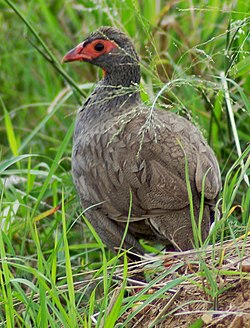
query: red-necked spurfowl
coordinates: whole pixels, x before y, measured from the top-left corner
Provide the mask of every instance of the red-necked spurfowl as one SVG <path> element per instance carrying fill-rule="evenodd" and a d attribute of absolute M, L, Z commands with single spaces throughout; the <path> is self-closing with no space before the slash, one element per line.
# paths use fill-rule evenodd
<path fill-rule="evenodd" d="M 192 249 L 193 235 L 190 214 L 190 206 L 185 177 L 185 155 L 188 162 L 188 170 L 193 200 L 194 216 L 198 219 L 200 208 L 203 176 L 207 173 L 204 190 L 205 202 L 201 229 L 203 239 L 207 236 L 211 222 L 212 210 L 221 187 L 220 173 L 216 157 L 197 128 L 186 119 L 168 111 L 146 107 L 141 101 L 139 88 L 140 78 L 140 69 L 139 60 L 133 44 L 125 34 L 113 27 L 101 27 L 63 57 L 63 62 L 78 61 L 88 62 L 103 68 L 104 76 L 77 114 L 72 159 L 72 168 L 75 185 L 83 208 L 88 209 L 85 214 L 105 244 L 111 249 L 118 248 L 121 242 L 131 206 L 131 214 L 124 247 L 142 255 L 143 249 L 137 240 L 142 238 L 167 245 L 173 245 L 175 249 Z"/>

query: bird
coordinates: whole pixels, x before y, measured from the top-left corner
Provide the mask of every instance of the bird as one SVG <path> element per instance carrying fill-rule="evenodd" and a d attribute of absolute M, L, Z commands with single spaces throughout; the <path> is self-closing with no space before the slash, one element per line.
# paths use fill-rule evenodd
<path fill-rule="evenodd" d="M 103 78 L 96 84 L 94 89 L 77 113 L 73 139 L 72 162 L 73 180 L 85 215 L 105 245 L 114 252 L 121 248 L 139 256 L 146 254 L 140 239 L 163 245 L 167 248 L 179 251 L 185 251 L 194 247 L 194 242 L 191 212 L 198 224 L 199 213 L 203 212 L 200 228 L 203 242 L 208 235 L 214 212 L 215 205 L 221 188 L 221 177 L 218 162 L 214 153 L 197 127 L 188 120 L 170 111 L 147 106 L 142 101 L 140 95 L 140 61 L 132 40 L 124 33 L 115 27 L 103 26 L 90 34 L 86 39 L 63 56 L 62 62 L 84 61 L 103 69 Z M 204 207 L 200 205 L 204 193 Z M 188 180 L 190 188 L 188 192 Z"/>

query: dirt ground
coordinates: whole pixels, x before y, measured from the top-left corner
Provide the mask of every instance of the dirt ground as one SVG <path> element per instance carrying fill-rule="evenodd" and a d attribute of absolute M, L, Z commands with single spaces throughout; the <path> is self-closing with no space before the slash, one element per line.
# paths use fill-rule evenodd
<path fill-rule="evenodd" d="M 204 286 L 212 286 L 214 282 L 206 283 L 207 276 L 199 277 L 199 268 L 189 264 L 193 261 L 194 254 L 185 254 L 186 257 L 184 261 L 181 255 L 173 260 L 174 266 L 178 260 L 183 261 L 184 266 L 178 269 L 177 276 L 188 274 L 191 272 L 196 272 L 197 276 L 196 280 L 187 279 L 163 296 L 156 299 L 145 307 L 141 312 L 137 313 L 132 323 L 129 327 L 136 328 L 199 328 L 203 327 L 216 328 L 250 328 L 250 262 L 248 262 L 250 257 L 250 243 L 243 246 L 244 258 L 239 256 L 241 249 L 240 240 L 236 250 L 230 243 L 225 244 L 223 248 L 224 256 L 223 264 L 217 268 L 216 281 L 216 285 L 221 293 L 216 298 L 214 293 L 209 294 L 205 288 L 201 288 L 204 280 Z M 211 269 L 215 259 L 210 259 L 211 254 L 208 253 L 206 260 Z M 167 276 L 161 283 L 163 286 L 171 281 L 171 276 Z M 133 309 L 123 317 L 124 321 L 132 313 Z M 243 269 L 243 263 L 247 263 L 246 268 Z M 151 291 L 151 293 L 157 292 L 157 288 Z M 166 263 L 169 269 L 169 258 Z"/>
<path fill-rule="evenodd" d="M 242 328 L 240 327 L 250 328 L 250 283 L 245 281 L 242 283 L 238 283 L 220 296 L 218 298 L 218 306 L 214 314 L 210 314 L 208 307 L 211 305 L 203 302 L 207 300 L 201 298 L 202 296 L 199 290 L 190 287 L 186 288 L 184 287 L 179 296 L 179 297 L 168 310 L 169 311 L 177 307 L 181 308 L 169 316 L 154 327 L 169 328 L 189 327 L 196 323 L 195 327 L 205 327 L 222 328 L 226 327 L 233 328 Z M 141 323 L 141 325 L 136 325 L 133 327 L 148 327 L 152 321 L 152 318 L 156 317 L 157 313 L 151 308 L 146 316 L 144 313 L 144 318 Z M 158 308 L 164 307 L 164 304 L 158 304 Z M 190 314 L 185 314 L 186 311 Z M 243 287 L 244 292 L 241 291 Z"/>
<path fill-rule="evenodd" d="M 161 312 L 168 302 L 168 300 L 164 301 L 161 300 L 153 304 L 142 314 L 138 314 L 132 328 L 138 327 L 139 328 L 151 327 L 162 328 L 181 328 L 192 327 L 197 328 L 201 327 L 220 328 L 250 328 L 250 284 L 247 280 L 235 283 L 236 284 L 218 297 L 218 305 L 216 311 L 209 311 L 209 307 L 211 307 L 211 303 L 206 303 L 207 301 L 197 288 L 188 286 L 184 287 L 181 291 L 177 300 L 174 301 L 172 305 L 168 310 L 170 312 L 175 309 L 178 308 L 172 315 L 168 316 L 161 322 L 155 325 L 152 325 L 153 321 Z"/>

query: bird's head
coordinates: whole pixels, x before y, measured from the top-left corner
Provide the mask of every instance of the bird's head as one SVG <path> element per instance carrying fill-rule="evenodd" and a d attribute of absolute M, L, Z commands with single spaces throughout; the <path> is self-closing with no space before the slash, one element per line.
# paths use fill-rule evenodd
<path fill-rule="evenodd" d="M 63 57 L 62 62 L 83 61 L 96 65 L 102 68 L 105 74 L 110 76 L 113 75 L 118 79 L 119 76 L 131 75 L 131 82 L 139 83 L 140 75 L 139 60 L 133 44 L 132 42 L 124 33 L 117 29 L 112 27 L 100 27 L 97 31 L 93 32 L 90 36 L 71 50 Z"/>
<path fill-rule="evenodd" d="M 111 73 L 118 70 L 126 70 L 126 65 L 128 71 L 132 66 L 139 67 L 139 60 L 132 42 L 124 33 L 117 29 L 112 27 L 100 27 L 97 31 L 93 32 L 90 36 L 70 51 L 63 57 L 62 62 L 81 61 L 89 62 L 102 68 L 106 74 Z"/>

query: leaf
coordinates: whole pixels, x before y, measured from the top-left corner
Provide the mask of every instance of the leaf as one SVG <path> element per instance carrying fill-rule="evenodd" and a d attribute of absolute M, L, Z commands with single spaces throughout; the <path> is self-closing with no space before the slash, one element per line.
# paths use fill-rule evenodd
<path fill-rule="evenodd" d="M 7 136 L 10 148 L 14 156 L 18 156 L 18 144 L 14 131 L 12 123 L 11 118 L 7 109 L 2 99 L 3 98 L 0 98 L 1 102 L 4 112 L 4 116 L 6 131 Z"/>
<path fill-rule="evenodd" d="M 25 154 L 23 155 L 17 156 L 13 158 L 9 159 L 6 160 L 0 163 L 0 174 L 4 172 L 7 168 L 16 163 L 22 160 L 23 159 L 30 157 L 37 157 L 40 155 L 36 154 Z"/>

